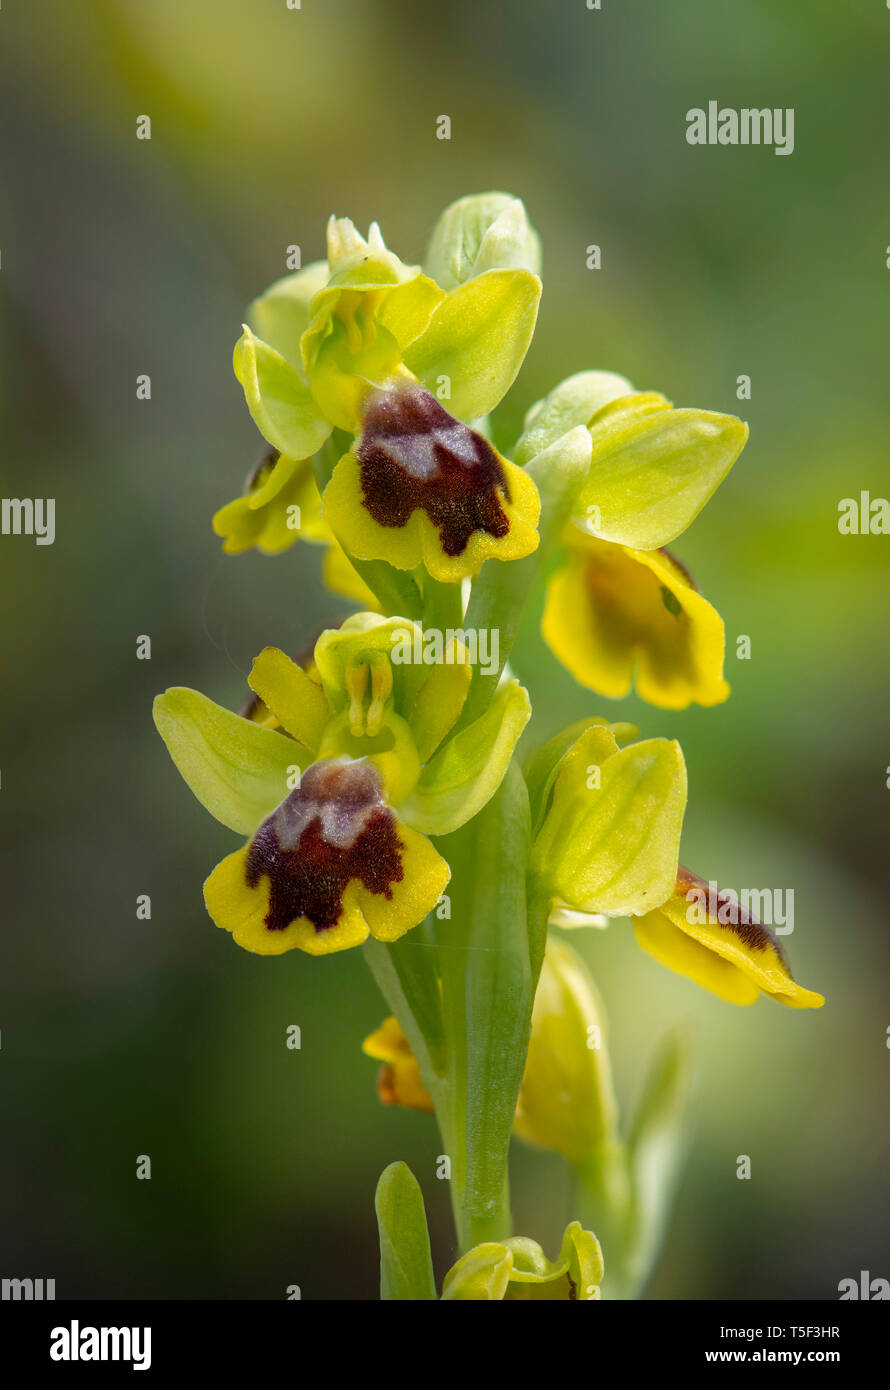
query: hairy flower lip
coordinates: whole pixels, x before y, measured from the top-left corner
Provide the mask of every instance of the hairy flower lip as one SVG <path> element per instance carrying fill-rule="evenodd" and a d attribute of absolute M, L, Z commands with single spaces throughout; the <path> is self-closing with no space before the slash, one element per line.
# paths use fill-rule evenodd
<path fill-rule="evenodd" d="M 794 1009 L 820 1008 L 825 1002 L 823 996 L 796 983 L 785 952 L 774 933 L 738 902 L 733 894 L 722 892 L 681 865 L 672 894 L 657 907 L 634 915 L 634 930 L 639 945 L 662 964 L 728 1002 L 746 1007 L 763 995 Z"/>
<path fill-rule="evenodd" d="M 731 692 L 724 677 L 725 631 L 721 617 L 703 595 L 688 568 L 666 546 L 645 552 L 598 537 L 574 523 L 565 529 L 563 559 L 549 578 L 541 631 L 552 652 L 580 684 L 608 698 L 622 698 L 634 688 L 639 697 L 660 708 L 682 709 L 693 703 L 709 707 L 724 701 Z"/>
<path fill-rule="evenodd" d="M 422 564 L 437 581 L 453 583 L 475 574 L 487 558 L 508 561 L 525 557 L 537 549 L 540 500 L 533 478 L 496 451 L 483 436 L 445 409 L 425 387 L 416 383 L 378 389 L 372 396 L 354 445 L 338 462 L 324 492 L 324 513 L 348 556 L 361 560 L 383 560 L 400 570 L 413 570 Z"/>
<path fill-rule="evenodd" d="M 505 470 L 497 453 L 483 436 L 449 414 L 430 392 L 420 386 L 402 385 L 372 394 L 364 410 L 362 432 L 355 451 L 360 466 L 363 504 L 379 526 L 403 528 L 414 511 L 423 510 L 439 533 L 445 555 L 463 555 L 473 531 L 483 531 L 499 540 L 509 532 L 509 523 L 498 494 L 509 504 L 511 497 Z"/>
<path fill-rule="evenodd" d="M 379 775 L 369 762 L 334 759 L 317 762 L 306 771 L 301 783 L 259 827 L 249 846 L 245 867 L 246 885 L 256 889 L 262 876 L 269 879 L 270 899 L 265 921 L 269 930 L 278 931 L 305 916 L 319 933 L 336 925 L 343 912 L 343 892 L 350 881 L 357 878 L 367 890 L 392 900 L 393 886 L 404 878 L 394 812 L 384 802 Z"/>
<path fill-rule="evenodd" d="M 727 927 L 750 949 L 758 951 L 773 949 L 791 976 L 790 964 L 784 947 L 772 930 L 756 918 L 730 895 L 720 890 L 714 891 L 708 882 L 684 866 L 679 865 L 675 892 L 689 902 L 690 889 L 705 893 L 708 917 L 718 925 Z"/>

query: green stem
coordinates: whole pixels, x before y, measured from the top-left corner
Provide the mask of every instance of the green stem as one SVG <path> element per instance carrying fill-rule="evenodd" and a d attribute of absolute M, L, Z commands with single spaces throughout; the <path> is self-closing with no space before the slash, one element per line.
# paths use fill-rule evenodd
<path fill-rule="evenodd" d="M 428 920 L 405 937 L 393 943 L 383 943 L 370 938 L 364 946 L 365 958 L 386 1002 L 399 1024 L 420 1067 L 424 1083 L 434 1096 L 447 1067 L 440 994 L 436 966 L 436 949 Z"/>
<path fill-rule="evenodd" d="M 425 574 L 422 579 L 423 595 L 422 626 L 426 629 L 433 629 L 444 633 L 449 629 L 455 630 L 461 627 L 463 614 L 462 587 L 460 583 L 443 583 Z"/>
<path fill-rule="evenodd" d="M 525 877 L 529 843 L 529 811 L 525 782 L 514 761 L 496 795 L 471 823 L 439 843 L 452 868 L 450 921 L 437 923 L 444 1028 L 448 1052 L 447 1084 L 440 1109 L 440 1123 L 452 1165 L 452 1200 L 461 1250 L 482 1242 L 501 1240 L 511 1233 L 508 1178 L 509 1141 L 528 1045 L 534 989 L 527 931 Z"/>
<path fill-rule="evenodd" d="M 580 440 L 576 437 L 573 447 L 548 449 L 530 462 L 525 470 L 536 484 L 542 503 L 539 525 L 539 545 L 534 553 L 522 559 L 505 563 L 487 560 L 474 582 L 466 617 L 466 627 L 498 633 L 499 663 L 497 671 L 489 676 L 477 670 L 457 728 L 461 728 L 483 713 L 493 697 L 522 622 L 528 598 L 542 578 L 570 516 L 577 490 L 586 474 L 590 455 L 590 440 L 585 439 L 586 448 L 579 448 Z"/>

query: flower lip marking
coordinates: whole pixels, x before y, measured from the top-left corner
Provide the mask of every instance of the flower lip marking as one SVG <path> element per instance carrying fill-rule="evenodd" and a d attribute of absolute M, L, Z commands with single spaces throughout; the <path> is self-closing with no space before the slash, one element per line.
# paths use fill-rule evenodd
<path fill-rule="evenodd" d="M 264 874 L 270 881 L 270 900 L 265 922 L 269 930 L 283 930 L 298 918 L 308 918 L 318 933 L 336 925 L 342 913 L 344 891 L 351 880 L 358 879 L 368 891 L 392 899 L 392 884 L 402 881 L 404 874 L 394 814 L 383 800 L 378 774 L 370 762 L 334 759 L 317 762 L 304 773 L 301 783 L 261 825 L 249 847 L 246 865 L 246 882 L 253 889 Z"/>
<path fill-rule="evenodd" d="M 729 894 L 713 891 L 707 882 L 682 865 L 678 869 L 676 892 L 690 902 L 698 900 L 707 911 L 708 919 L 732 931 L 748 949 L 760 951 L 773 950 L 790 975 L 790 968 L 787 955 L 782 944 L 771 930 L 759 921 Z"/>
<path fill-rule="evenodd" d="M 449 414 L 429 392 L 420 387 L 406 386 L 374 394 L 365 411 L 363 431 L 357 449 L 364 505 L 379 526 L 404 528 L 414 510 L 423 509 L 440 534 L 443 551 L 448 556 L 462 555 L 473 532 L 480 530 L 500 540 L 509 533 L 510 524 L 497 493 L 510 502 L 506 473 L 495 450 L 482 436 Z"/>

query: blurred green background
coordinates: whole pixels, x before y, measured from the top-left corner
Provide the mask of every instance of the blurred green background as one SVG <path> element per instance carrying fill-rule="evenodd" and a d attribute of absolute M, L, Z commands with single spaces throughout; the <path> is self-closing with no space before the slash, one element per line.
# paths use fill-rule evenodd
<path fill-rule="evenodd" d="M 376 220 L 404 259 L 418 259 L 439 210 L 457 195 L 495 187 L 522 195 L 545 243 L 545 293 L 535 343 L 500 422 L 507 432 L 550 385 L 581 367 L 608 367 L 683 404 L 745 413 L 753 434 L 740 463 L 677 550 L 727 620 L 729 704 L 670 715 L 629 700 L 619 708 L 646 733 L 680 737 L 691 775 L 683 860 L 726 885 L 795 888 L 795 934 L 786 940 L 799 981 L 828 995 L 825 1010 L 801 1015 L 767 1002 L 736 1010 L 663 970 L 636 948 L 628 923 L 576 935 L 609 1005 L 615 1068 L 626 1114 L 662 1033 L 682 1026 L 698 1060 L 688 1170 L 653 1295 L 672 1298 L 835 1298 L 841 1277 L 890 1273 L 887 942 L 888 537 L 838 535 L 838 501 L 863 489 L 887 497 L 887 315 L 890 202 L 885 129 L 890 12 L 877 0 L 642 0 L 589 11 L 583 0 L 414 0 L 251 0 L 96 0 L 77 6 L 46 0 L 37 8 L 4 4 L 0 21 L 0 397 L 3 495 L 57 498 L 56 544 L 1 537 L 3 902 L 0 1190 L 0 1274 L 56 1277 L 57 1296 L 280 1297 L 294 1283 L 306 1298 L 375 1298 L 374 1182 L 386 1162 L 406 1158 L 427 1192 L 440 1274 L 453 1258 L 446 1191 L 433 1175 L 440 1145 L 431 1118 L 381 1109 L 360 1040 L 384 1014 L 361 957 L 253 959 L 212 928 L 200 901 L 203 876 L 234 843 L 183 787 L 150 724 L 150 698 L 169 684 L 191 684 L 237 707 L 252 655 L 268 642 L 298 651 L 346 607 L 319 589 L 317 550 L 223 559 L 208 520 L 239 488 L 260 447 L 230 365 L 245 303 L 282 272 L 289 243 L 317 258 L 329 213 Z M 795 152 L 687 146 L 685 111 L 713 99 L 724 105 L 795 107 Z M 513 1161 L 518 1227 L 554 1250 L 569 1212 L 568 1183 L 556 1160 L 521 1150 Z M 555 668 L 530 628 L 514 663 L 533 691 L 541 736 L 588 712 L 612 712 Z M 151 374 L 152 401 L 136 401 L 137 374 Z M 752 401 L 736 402 L 737 375 L 751 375 Z M 585 269 L 587 244 L 602 246 L 603 269 Z M 151 1155 L 152 1181 L 136 1181 L 137 1155 Z M 152 661 L 136 661 L 138 635 L 152 636 Z M 440 113 L 452 116 L 451 142 L 434 138 Z M 735 1179 L 738 1154 L 751 1155 L 752 1180 Z M 751 660 L 735 659 L 735 637 L 751 636 Z M 153 899 L 150 923 L 134 915 L 140 893 Z M 302 1051 L 284 1047 L 291 1023 L 302 1027 Z M 140 114 L 152 117 L 152 141 L 135 139 Z"/>

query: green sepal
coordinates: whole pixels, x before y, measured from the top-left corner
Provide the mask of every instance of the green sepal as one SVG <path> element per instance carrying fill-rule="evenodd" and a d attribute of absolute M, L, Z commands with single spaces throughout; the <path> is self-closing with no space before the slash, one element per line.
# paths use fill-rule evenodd
<path fill-rule="evenodd" d="M 676 881 L 680 834 L 686 802 L 686 771 L 679 744 L 660 738 L 632 744 L 619 751 L 613 735 L 605 726 L 593 725 L 582 735 L 563 759 L 553 787 L 551 803 L 535 842 L 533 857 L 534 874 L 551 898 L 577 912 L 622 916 L 643 913 L 669 898 Z"/>
<path fill-rule="evenodd" d="M 522 201 L 506 193 L 488 192 L 461 198 L 445 209 L 438 219 L 431 238 L 424 266 L 427 273 L 443 288 L 449 290 L 490 269 L 521 268 L 539 275 L 541 266 L 541 240 L 530 223 Z"/>
<path fill-rule="evenodd" d="M 153 709 L 154 721 L 180 774 L 200 803 L 220 822 L 240 834 L 250 834 L 288 794 L 288 772 L 293 766 L 306 767 L 311 757 L 296 741 L 225 709 L 195 690 L 175 686 L 156 698 Z"/>
<path fill-rule="evenodd" d="M 584 732 L 594 726 L 604 727 L 610 731 L 619 747 L 639 736 L 637 726 L 621 721 L 613 723 L 600 716 L 592 716 L 577 721 L 556 734 L 536 751 L 527 762 L 525 772 L 532 814 L 533 833 L 536 834 L 549 807 L 551 791 L 563 759 Z"/>
<path fill-rule="evenodd" d="M 641 393 L 612 401 L 600 410 L 591 423 L 592 453 L 588 476 L 578 495 L 573 519 L 598 538 L 649 551 L 668 544 L 687 528 L 732 467 L 748 437 L 748 427 L 736 417 L 693 409 L 675 409 L 664 397 L 654 393 Z"/>
<path fill-rule="evenodd" d="M 427 834 L 443 835 L 453 832 L 477 815 L 497 790 L 505 774 L 517 742 L 531 715 L 528 692 L 514 681 L 504 685 L 483 715 L 449 740 L 427 764 L 412 795 L 400 808 L 400 815 L 408 825 Z"/>
<path fill-rule="evenodd" d="M 382 1301 L 429 1301 L 437 1298 L 424 1202 L 419 1184 L 408 1166 L 402 1161 L 392 1163 L 383 1172 L 376 1188 L 375 1201 L 380 1247 L 380 1296 Z"/>
<path fill-rule="evenodd" d="M 314 296 L 327 284 L 328 272 L 327 261 L 316 261 L 276 281 L 251 303 L 246 312 L 246 319 L 256 336 L 280 353 L 292 365 L 302 372 L 300 340 L 310 323 L 310 305 Z"/>
<path fill-rule="evenodd" d="M 504 1242 L 484 1242 L 467 1251 L 446 1274 L 443 1286 L 442 1301 L 503 1301 L 506 1296 L 513 1265 L 513 1258 L 509 1248 Z"/>
<path fill-rule="evenodd" d="M 404 353 L 405 364 L 429 391 L 437 395 L 442 376 L 450 382 L 450 396 L 440 397 L 450 413 L 465 421 L 484 416 L 494 409 L 512 385 L 521 366 L 534 331 L 542 284 L 536 276 L 525 270 L 490 270 L 451 291 L 437 308 L 427 329 Z"/>
<path fill-rule="evenodd" d="M 330 434 L 331 426 L 320 413 L 310 389 L 297 369 L 279 352 L 256 336 L 245 324 L 242 335 L 234 349 L 233 364 L 236 377 L 242 386 L 251 416 L 264 438 L 283 454 L 298 460 L 312 457 Z"/>

